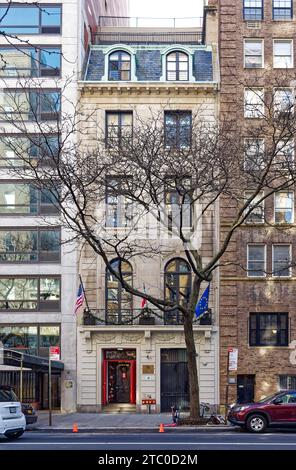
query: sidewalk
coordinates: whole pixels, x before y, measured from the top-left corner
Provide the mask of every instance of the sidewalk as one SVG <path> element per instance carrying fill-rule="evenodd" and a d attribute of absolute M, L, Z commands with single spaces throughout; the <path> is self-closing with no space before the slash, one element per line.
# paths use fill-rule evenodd
<path fill-rule="evenodd" d="M 166 426 L 166 424 L 171 425 L 172 418 L 170 413 L 154 414 L 143 414 L 121 413 L 112 414 L 110 413 L 71 413 L 67 414 L 53 413 L 52 418 L 52 427 L 48 426 L 48 412 L 38 411 L 38 421 L 34 424 L 27 426 L 27 430 L 33 431 L 52 432 L 72 432 L 73 424 L 76 423 L 78 427 L 78 432 L 108 433 L 147 432 L 158 432 L 161 422 L 165 427 L 165 432 L 176 432 L 191 431 L 206 432 L 215 430 L 220 432 L 234 430 L 233 426 L 225 425 L 187 426 L 174 427 Z"/>

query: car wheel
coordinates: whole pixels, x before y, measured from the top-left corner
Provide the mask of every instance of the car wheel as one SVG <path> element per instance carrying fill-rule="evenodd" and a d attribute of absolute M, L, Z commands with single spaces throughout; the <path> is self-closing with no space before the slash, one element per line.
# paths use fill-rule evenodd
<path fill-rule="evenodd" d="M 246 423 L 246 427 L 248 431 L 257 433 L 264 432 L 267 427 L 267 421 L 265 417 L 263 415 L 259 414 L 253 414 L 248 418 Z"/>
<path fill-rule="evenodd" d="M 23 435 L 24 431 L 22 430 L 18 431 L 12 432 L 11 433 L 7 433 L 5 436 L 10 440 L 12 440 L 17 439 Z"/>

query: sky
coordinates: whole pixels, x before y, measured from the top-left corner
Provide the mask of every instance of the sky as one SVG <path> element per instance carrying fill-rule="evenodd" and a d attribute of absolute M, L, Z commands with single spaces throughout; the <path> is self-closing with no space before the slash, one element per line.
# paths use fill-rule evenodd
<path fill-rule="evenodd" d="M 202 16 L 203 0 L 130 0 L 130 16 L 151 17 L 198 17 Z"/>

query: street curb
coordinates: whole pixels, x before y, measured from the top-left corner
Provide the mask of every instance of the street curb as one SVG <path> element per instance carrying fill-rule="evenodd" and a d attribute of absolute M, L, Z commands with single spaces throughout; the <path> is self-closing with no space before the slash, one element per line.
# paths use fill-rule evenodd
<path fill-rule="evenodd" d="M 103 428 L 78 428 L 78 433 L 93 433 L 100 434 L 104 433 L 117 434 L 140 433 L 159 433 L 159 428 L 152 427 L 140 428 L 136 427 L 132 428 L 132 427 L 121 429 L 123 428 L 113 428 L 109 427 Z M 199 433 L 216 431 L 217 432 L 225 432 L 232 431 L 236 429 L 234 426 L 218 426 L 212 426 L 194 427 L 190 426 L 170 427 L 165 427 L 165 432 L 173 432 L 177 433 L 190 432 L 197 432 Z M 27 428 L 27 431 L 31 432 L 50 433 L 73 433 L 72 428 L 56 428 L 53 427 L 49 428 Z"/>

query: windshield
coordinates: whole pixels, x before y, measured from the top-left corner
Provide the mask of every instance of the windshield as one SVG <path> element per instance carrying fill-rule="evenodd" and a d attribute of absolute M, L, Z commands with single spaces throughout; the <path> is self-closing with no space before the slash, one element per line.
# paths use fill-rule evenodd
<path fill-rule="evenodd" d="M 278 393 L 274 393 L 276 394 L 273 394 L 258 401 L 257 403 L 264 403 L 269 401 L 278 396 Z"/>
<path fill-rule="evenodd" d="M 0 389 L 0 402 L 12 402 L 16 401 L 18 402 L 19 400 L 17 396 L 15 394 L 11 389 Z"/>

